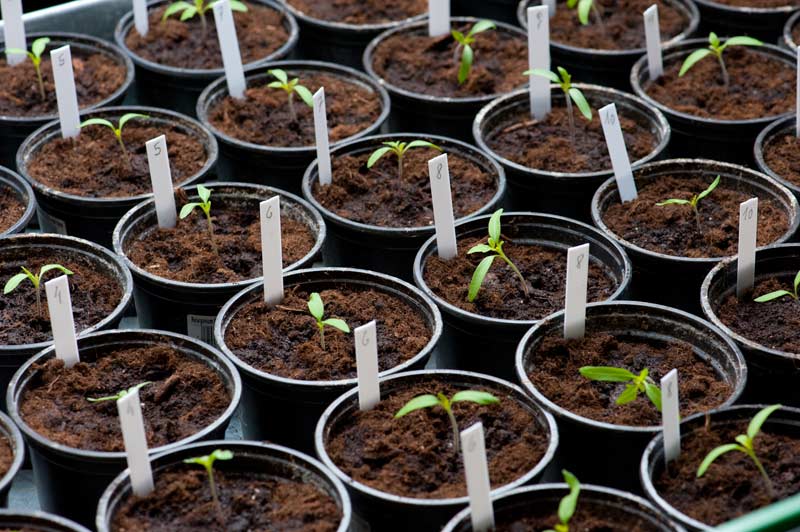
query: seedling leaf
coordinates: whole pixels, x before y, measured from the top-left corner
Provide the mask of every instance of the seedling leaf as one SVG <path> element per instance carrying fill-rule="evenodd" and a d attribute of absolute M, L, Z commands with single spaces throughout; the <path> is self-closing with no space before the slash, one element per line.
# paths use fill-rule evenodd
<path fill-rule="evenodd" d="M 467 401 L 476 403 L 481 405 L 485 405 L 499 403 L 499 399 L 493 395 L 487 392 L 472 390 L 466 390 L 455 393 L 450 400 L 451 403 L 462 401 Z"/>
<path fill-rule="evenodd" d="M 276 78 L 280 83 L 284 84 L 288 84 L 288 78 L 287 74 L 284 70 L 280 69 L 269 69 L 268 73 Z"/>
<path fill-rule="evenodd" d="M 710 194 L 719 184 L 721 179 L 721 175 L 718 175 L 709 187 L 696 196 L 698 201 L 704 198 Z"/>
<path fill-rule="evenodd" d="M 486 253 L 492 251 L 492 249 L 489 245 L 485 244 L 479 244 L 474 246 L 468 250 L 467 254 L 480 253 Z"/>
<path fill-rule="evenodd" d="M 635 384 L 628 384 L 624 390 L 618 397 L 615 402 L 618 405 L 622 405 L 627 404 L 635 400 L 638 395 L 638 390 Z"/>
<path fill-rule="evenodd" d="M 697 478 L 703 476 L 711 464 L 722 455 L 732 451 L 740 451 L 744 452 L 744 450 L 739 444 L 725 444 L 714 449 L 705 457 L 698 469 L 697 474 Z"/>
<path fill-rule="evenodd" d="M 774 404 L 759 411 L 750 422 L 747 431 L 747 435 L 750 439 L 754 439 L 759 433 L 762 426 L 769 416 L 782 407 L 782 404 Z"/>
<path fill-rule="evenodd" d="M 644 385 L 645 387 L 645 391 L 648 397 L 657 409 L 658 411 L 662 411 L 662 402 L 661 389 L 657 386 L 646 381 L 645 381 Z"/>
<path fill-rule="evenodd" d="M 4 287 L 3 293 L 7 294 L 15 290 L 19 285 L 23 281 L 29 276 L 25 273 L 21 273 L 13 276 L 7 281 Z"/>
<path fill-rule="evenodd" d="M 427 394 L 418 396 L 412 399 L 407 403 L 395 414 L 394 418 L 400 418 L 414 411 L 435 406 L 439 404 L 439 400 L 435 395 Z"/>
<path fill-rule="evenodd" d="M 751 37 L 745 36 L 736 36 L 730 38 L 726 40 L 724 45 L 722 46 L 723 50 L 729 46 L 762 46 L 763 42 L 757 39 Z"/>
<path fill-rule="evenodd" d="M 686 59 L 682 65 L 679 71 L 679 77 L 681 77 L 689 70 L 698 62 L 708 56 L 708 55 L 714 53 L 708 49 L 699 49 L 692 52 Z"/>
<path fill-rule="evenodd" d="M 312 93 L 305 87 L 301 85 L 297 85 L 293 87 L 294 92 L 298 94 L 301 98 L 309 107 L 313 107 L 314 103 Z"/>
<path fill-rule="evenodd" d="M 390 147 L 382 147 L 373 152 L 369 158 L 367 162 L 367 168 L 372 168 L 377 162 L 377 161 L 387 153 L 393 149 Z"/>
<path fill-rule="evenodd" d="M 568 495 L 561 499 L 558 510 L 558 517 L 562 524 L 567 524 L 574 514 L 577 504 L 580 491 L 580 483 L 576 477 L 573 474 L 566 470 L 562 470 L 562 475 L 570 490 Z"/>
<path fill-rule="evenodd" d="M 109 120 L 98 118 L 90 118 L 81 123 L 80 126 L 81 128 L 92 125 L 99 125 L 107 127 L 113 130 L 115 129 L 114 125 Z"/>
<path fill-rule="evenodd" d="M 308 303 L 308 307 L 310 312 L 314 318 L 318 320 L 322 320 L 324 315 L 324 304 L 319 293 L 315 292 L 310 295 Z"/>
<path fill-rule="evenodd" d="M 335 318 L 331 318 L 323 321 L 322 323 L 329 326 L 333 327 L 341 331 L 346 333 L 350 333 L 350 329 L 348 325 L 343 320 Z"/>
<path fill-rule="evenodd" d="M 468 33 L 468 36 L 473 36 L 479 33 L 496 28 L 496 25 L 492 21 L 488 20 L 481 20 L 476 23 Z"/>
<path fill-rule="evenodd" d="M 496 243 L 500 242 L 501 232 L 501 217 L 503 213 L 503 209 L 498 209 L 500 210 L 495 211 L 490 218 L 489 223 L 488 230 L 490 239 Z"/>
<path fill-rule="evenodd" d="M 578 369 L 581 375 L 592 380 L 607 382 L 628 382 L 636 378 L 636 375 L 623 368 L 609 367 L 599 366 L 601 367 L 585 366 Z"/>
<path fill-rule="evenodd" d="M 528 76 L 533 75 L 547 78 L 554 83 L 560 83 L 559 76 L 553 72 L 543 69 L 532 69 L 524 72 L 523 75 Z"/>
<path fill-rule="evenodd" d="M 46 37 L 35 39 L 31 46 L 31 52 L 36 58 L 40 58 L 46 47 L 50 42 L 50 38 Z"/>
<path fill-rule="evenodd" d="M 588 120 L 592 120 L 592 112 L 588 102 L 585 98 L 582 92 L 576 88 L 573 87 L 568 90 L 568 95 L 575 103 L 582 115 Z"/>
<path fill-rule="evenodd" d="M 491 255 L 486 257 L 479 263 L 474 272 L 468 288 L 468 301 L 473 302 L 477 296 L 486 275 L 497 255 Z"/>
<path fill-rule="evenodd" d="M 472 49 L 470 45 L 467 44 L 463 46 L 462 56 L 458 73 L 458 80 L 459 84 L 463 84 L 467 79 L 469 75 L 474 59 L 474 54 Z"/>
<path fill-rule="evenodd" d="M 786 296 L 794 297 L 794 294 L 792 292 L 785 290 L 780 290 L 771 292 L 758 297 L 754 299 L 755 302 L 762 303 L 767 302 Z"/>

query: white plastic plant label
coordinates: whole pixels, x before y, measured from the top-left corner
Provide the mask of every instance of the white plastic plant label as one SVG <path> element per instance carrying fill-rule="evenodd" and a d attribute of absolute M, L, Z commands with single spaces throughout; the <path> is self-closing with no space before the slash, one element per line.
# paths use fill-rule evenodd
<path fill-rule="evenodd" d="M 268 305 L 275 305 L 280 303 L 284 297 L 281 227 L 280 214 L 280 196 L 276 196 L 260 203 L 261 238 L 264 299 Z"/>
<path fill-rule="evenodd" d="M 62 275 L 45 283 L 46 296 L 52 331 L 56 357 L 64 362 L 66 367 L 70 368 L 80 361 L 76 337 L 69 285 L 67 275 Z"/>
<path fill-rule="evenodd" d="M 611 161 L 620 196 L 622 202 L 634 201 L 638 196 L 627 151 L 624 140 L 615 104 L 611 103 L 600 109 L 599 114 Z"/>
<path fill-rule="evenodd" d="M 550 70 L 549 19 L 547 6 L 542 5 L 527 8 L 529 70 L 537 69 Z M 529 91 L 531 115 L 537 120 L 542 120 L 548 115 L 551 109 L 551 99 L 550 80 L 541 76 L 529 75 Z"/>
<path fill-rule="evenodd" d="M 70 46 L 66 46 L 50 51 L 56 93 L 59 119 L 63 138 L 73 138 L 78 136 L 80 132 L 79 110 L 75 85 Z"/>
<path fill-rule="evenodd" d="M 432 197 L 435 228 L 438 256 L 444 260 L 449 260 L 457 256 L 457 247 L 454 215 L 452 201 L 452 195 L 447 154 L 444 153 L 428 161 Z"/>
<path fill-rule="evenodd" d="M 479 422 L 460 432 L 460 436 L 469 502 L 472 527 L 475 532 L 486 532 L 494 528 L 494 516 L 490 492 L 491 491 L 485 447 L 483 424 Z"/>
<path fill-rule="evenodd" d="M 158 223 L 160 228 L 174 228 L 177 221 L 177 215 L 166 139 L 165 134 L 146 142 L 146 147 L 152 188 L 154 193 L 154 199 Z"/>
<path fill-rule="evenodd" d="M 662 399 L 662 419 L 665 457 L 666 463 L 678 458 L 680 451 L 680 422 L 679 403 L 678 374 L 677 369 L 673 369 L 660 380 L 661 393 Z"/>
<path fill-rule="evenodd" d="M 586 310 L 589 263 L 590 259 L 589 250 L 589 243 L 569 248 L 567 255 L 567 268 L 565 302 L 564 329 L 564 339 L 579 339 L 584 337 L 585 333 Z"/>
<path fill-rule="evenodd" d="M 429 13 L 428 14 L 428 29 L 430 38 L 450 34 L 450 0 L 428 0 Z"/>
<path fill-rule="evenodd" d="M 380 393 L 378 377 L 379 370 L 378 365 L 376 322 L 372 321 L 355 329 L 355 343 L 357 370 L 359 408 L 363 411 L 372 409 L 380 400 Z"/>
<path fill-rule="evenodd" d="M 125 449 L 132 490 L 137 497 L 142 497 L 151 493 L 154 487 L 152 471 L 148 453 L 148 449 L 138 389 L 136 389 L 117 400 L 117 405 Z"/>
<path fill-rule="evenodd" d="M 548 9 L 549 17 L 552 18 L 556 13 L 557 5 L 556 0 L 542 0 L 542 5 L 546 6 Z"/>
<path fill-rule="evenodd" d="M 654 4 L 643 12 L 646 42 L 647 57 L 649 76 L 650 80 L 655 80 L 663 75 L 663 61 L 661 47 L 660 27 L 657 4 Z"/>
<path fill-rule="evenodd" d="M 23 12 L 21 0 L 0 0 L 0 8 L 2 11 L 2 16 L 4 39 L 4 45 L 6 49 L 10 49 L 27 50 L 25 27 L 22 18 Z M 26 54 L 20 53 L 10 53 L 6 52 L 6 60 L 9 65 L 18 65 L 26 60 Z"/>
<path fill-rule="evenodd" d="M 147 10 L 147 0 L 133 0 L 132 5 L 133 3 L 134 25 L 137 33 L 142 36 L 146 36 L 149 30 L 149 24 Z"/>
<path fill-rule="evenodd" d="M 224 70 L 229 94 L 236 99 L 243 99 L 246 86 L 244 72 L 232 11 L 228 0 L 219 0 L 213 4 L 213 12 L 221 51 Z"/>
<path fill-rule="evenodd" d="M 332 167 L 330 154 L 329 137 L 324 87 L 321 87 L 313 96 L 313 107 L 315 138 L 317 157 L 317 165 L 320 185 L 329 185 L 332 181 Z"/>
<path fill-rule="evenodd" d="M 758 198 L 754 197 L 740 204 L 739 234 L 737 264 L 737 297 L 741 298 L 746 296 L 752 291 L 754 284 L 757 237 L 758 207 Z"/>

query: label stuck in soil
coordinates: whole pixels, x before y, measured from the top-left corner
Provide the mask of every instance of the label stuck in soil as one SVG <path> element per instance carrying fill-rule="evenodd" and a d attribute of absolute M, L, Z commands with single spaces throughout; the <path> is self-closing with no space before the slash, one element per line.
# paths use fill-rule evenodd
<path fill-rule="evenodd" d="M 529 69 L 537 69 L 550 70 L 549 31 L 549 24 L 548 7 L 543 5 L 527 8 Z M 542 76 L 530 75 L 529 80 L 530 105 L 532 116 L 537 120 L 543 120 L 551 110 L 551 99 L 550 80 Z"/>
<path fill-rule="evenodd" d="M 76 337 L 71 297 L 67 275 L 62 275 L 45 283 L 46 294 L 56 357 L 64 361 L 65 367 L 70 368 L 80 361 Z"/>
<path fill-rule="evenodd" d="M 737 266 L 737 297 L 741 298 L 749 294 L 754 287 L 757 238 L 758 208 L 758 197 L 740 203 L 739 232 Z"/>
<path fill-rule="evenodd" d="M 50 52 L 57 100 L 57 104 L 62 137 L 71 138 L 78 136 L 80 131 L 80 125 L 79 110 L 76 91 L 70 46 L 66 45 Z"/>
<path fill-rule="evenodd" d="M 213 333 L 215 318 L 214 316 L 207 316 L 188 314 L 187 317 L 187 335 L 194 338 L 213 345 L 214 343 L 214 335 Z"/>
<path fill-rule="evenodd" d="M 485 532 L 494 528 L 494 517 L 490 491 L 491 491 L 485 445 L 483 426 L 481 422 L 477 422 L 465 430 L 461 431 L 460 435 L 471 518 L 472 527 L 475 532 Z"/>
<path fill-rule="evenodd" d="M 564 324 L 564 339 L 576 339 L 583 338 L 585 334 L 585 329 L 587 294 L 589 262 L 590 258 L 589 251 L 589 243 L 569 248 L 567 254 L 567 265 Z"/>
<path fill-rule="evenodd" d="M 611 103 L 598 110 L 600 118 L 621 200 L 623 203 L 634 200 L 638 197 L 630 163 L 615 104 Z"/>
<path fill-rule="evenodd" d="M 149 27 L 147 7 L 147 0 L 133 0 L 133 9 L 135 29 L 139 35 L 144 36 L 148 33 Z"/>
<path fill-rule="evenodd" d="M 362 411 L 372 409 L 380 400 L 380 391 L 378 377 L 379 370 L 377 348 L 376 321 L 374 320 L 355 329 L 355 344 L 357 371 L 359 407 Z"/>
<path fill-rule="evenodd" d="M 1 0 L 0 7 L 2 11 L 2 19 L 4 26 L 4 37 L 5 41 L 4 45 L 6 49 L 13 49 L 26 50 L 27 48 L 25 29 L 22 17 L 23 12 L 21 0 Z M 6 60 L 9 65 L 16 65 L 24 62 L 27 58 L 26 54 L 18 53 L 10 53 L 6 52 Z"/>
<path fill-rule="evenodd" d="M 280 197 L 276 196 L 260 203 L 262 262 L 264 297 L 266 304 L 275 305 L 281 302 L 284 297 L 284 291 L 282 265 L 282 241 L 280 211 Z"/>
<path fill-rule="evenodd" d="M 664 443 L 664 450 L 666 463 L 676 459 L 680 454 L 680 421 L 679 402 L 678 373 L 677 369 L 672 369 L 660 380 L 660 384 L 662 399 L 662 420 Z"/>
<path fill-rule="evenodd" d="M 325 185 L 329 185 L 332 181 L 332 167 L 330 154 L 328 126 L 324 87 L 321 87 L 313 96 L 313 104 L 314 126 L 318 172 L 320 184 Z"/>
<path fill-rule="evenodd" d="M 650 80 L 655 80 L 663 75 L 663 61 L 661 49 L 661 41 L 658 12 L 658 4 L 654 4 L 643 12 L 646 42 L 648 68 Z"/>
<path fill-rule="evenodd" d="M 132 490 L 137 497 L 143 497 L 151 493 L 154 488 L 152 472 L 148 454 L 148 450 L 138 388 L 117 400 L 117 405 L 128 465 Z"/>
<path fill-rule="evenodd" d="M 228 90 L 230 96 L 236 99 L 243 99 L 246 85 L 238 40 L 229 0 L 221 0 L 213 3 L 213 10 Z"/>
<path fill-rule="evenodd" d="M 167 147 L 166 136 L 162 135 L 156 138 L 146 142 L 146 150 L 157 218 L 159 227 L 164 228 L 174 228 L 177 222 L 177 215 Z"/>
<path fill-rule="evenodd" d="M 444 153 L 428 161 L 436 239 L 438 256 L 444 260 L 449 260 L 457 256 L 457 245 L 450 179 L 448 159 L 448 154 Z"/>
<path fill-rule="evenodd" d="M 428 0 L 429 11 L 428 16 L 428 32 L 430 37 L 435 37 L 450 34 L 450 0 Z"/>

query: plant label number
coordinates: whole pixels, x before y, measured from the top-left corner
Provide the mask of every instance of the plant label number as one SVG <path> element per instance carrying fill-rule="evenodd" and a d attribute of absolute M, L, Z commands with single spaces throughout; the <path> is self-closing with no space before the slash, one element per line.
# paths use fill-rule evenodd
<path fill-rule="evenodd" d="M 67 275 L 62 275 L 45 283 L 46 296 L 54 343 L 56 357 L 64 362 L 66 367 L 70 368 L 80 361 L 76 337 L 69 285 Z"/>
<path fill-rule="evenodd" d="M 752 291 L 754 284 L 757 237 L 758 207 L 758 198 L 752 198 L 740 204 L 740 214 L 737 268 L 737 297 L 741 298 L 748 295 Z"/>
<path fill-rule="evenodd" d="M 624 140 L 615 104 L 611 103 L 600 109 L 599 114 L 611 161 L 620 196 L 622 202 L 634 201 L 638 196 L 627 151 Z"/>
<path fill-rule="evenodd" d="M 261 234 L 264 299 L 268 305 L 275 305 L 281 302 L 284 296 L 282 253 L 282 242 L 280 212 L 280 196 L 274 196 L 268 200 L 261 202 L 260 207 Z"/>
<path fill-rule="evenodd" d="M 177 221 L 177 215 L 165 134 L 156 138 L 146 142 L 146 149 L 152 188 L 154 193 L 154 199 L 158 223 L 160 228 L 174 228 Z"/>
<path fill-rule="evenodd" d="M 59 118 L 63 138 L 73 138 L 79 136 L 80 128 L 79 111 L 72 64 L 70 47 L 67 45 L 50 52 L 56 93 Z"/>
<path fill-rule="evenodd" d="M 134 27 L 139 35 L 144 36 L 149 32 L 149 24 L 147 10 L 147 0 L 133 0 Z"/>
<path fill-rule="evenodd" d="M 589 263 L 590 258 L 589 251 L 589 243 L 569 248 L 567 255 L 567 267 L 564 322 L 564 339 L 579 339 L 584 337 L 585 333 L 586 310 Z"/>
<path fill-rule="evenodd" d="M 313 96 L 313 106 L 314 124 L 319 181 L 321 185 L 329 185 L 332 181 L 332 169 L 330 153 L 328 128 L 324 87 L 321 87 Z"/>
<path fill-rule="evenodd" d="M 151 493 L 154 487 L 151 466 L 149 458 L 138 388 L 125 395 L 117 401 L 117 405 L 123 437 L 132 490 L 137 497 L 142 497 Z"/>
<path fill-rule="evenodd" d="M 663 61 L 661 47 L 660 27 L 657 4 L 654 4 L 643 12 L 646 41 L 647 59 L 650 80 L 655 80 L 663 75 Z"/>
<path fill-rule="evenodd" d="M 236 99 L 243 99 L 246 85 L 238 41 L 231 8 L 228 0 L 220 0 L 213 4 L 213 10 L 228 90 L 229 94 Z"/>
<path fill-rule="evenodd" d="M 372 409 L 380 400 L 380 393 L 378 377 L 378 362 L 376 328 L 376 321 L 372 321 L 355 329 L 355 343 L 357 370 L 359 408 L 363 411 Z"/>
<path fill-rule="evenodd" d="M 537 69 L 550 70 L 549 19 L 547 6 L 542 5 L 527 8 L 528 35 L 529 69 Z M 529 75 L 529 92 L 531 113 L 534 119 L 541 120 L 547 116 L 551 109 L 551 95 L 550 80 L 541 76 Z"/>
<path fill-rule="evenodd" d="M 27 46 L 25 30 L 24 24 L 22 18 L 23 13 L 21 0 L 0 0 L 0 9 L 2 9 L 2 17 L 5 43 L 4 45 L 6 49 L 11 49 L 26 50 Z M 6 60 L 9 65 L 13 66 L 21 63 L 27 59 L 26 54 L 10 53 L 6 52 Z"/>
<path fill-rule="evenodd" d="M 678 457 L 680 453 L 680 426 L 678 376 L 677 369 L 673 369 L 660 380 L 661 393 L 662 397 L 662 418 L 665 458 L 666 462 L 670 462 Z"/>
<path fill-rule="evenodd" d="M 494 528 L 494 517 L 491 496 L 491 491 L 485 447 L 484 433 L 482 423 L 479 422 L 460 432 L 460 436 L 464 465 L 471 517 L 472 527 L 475 532 L 486 532 Z"/>
<path fill-rule="evenodd" d="M 431 188 L 438 255 L 444 260 L 449 260 L 457 256 L 457 247 L 454 216 L 452 201 L 452 195 L 447 154 L 442 154 L 428 161 L 429 175 L 431 184 Z"/>
<path fill-rule="evenodd" d="M 429 15 L 428 20 L 428 29 L 430 38 L 450 34 L 450 0 L 428 0 Z"/>

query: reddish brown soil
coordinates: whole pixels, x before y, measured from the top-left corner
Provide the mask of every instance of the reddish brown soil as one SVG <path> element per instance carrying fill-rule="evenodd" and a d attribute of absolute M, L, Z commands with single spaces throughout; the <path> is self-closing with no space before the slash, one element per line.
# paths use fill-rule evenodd
<path fill-rule="evenodd" d="M 6 437 L 0 435 L 0 478 L 6 475 L 10 469 L 14 460 L 15 454 L 10 442 Z"/>
<path fill-rule="evenodd" d="M 672 198 L 689 200 L 695 195 L 706 189 L 713 181 L 715 176 L 700 177 L 659 176 L 656 180 L 649 180 L 643 185 L 639 184 L 638 199 L 625 203 L 613 203 L 602 215 L 603 221 L 615 235 L 642 248 L 669 255 L 695 258 L 728 256 L 736 254 L 738 243 L 739 211 L 741 203 L 753 197 L 752 193 L 730 188 L 725 177 L 713 192 L 698 203 L 699 220 L 689 205 L 671 205 L 657 206 L 656 203 Z M 775 200 L 759 197 L 758 245 L 763 246 L 774 242 L 788 231 L 788 217 L 782 206 Z"/>
<path fill-rule="evenodd" d="M 796 43 L 800 42 L 800 24 L 795 24 L 795 25 L 792 29 L 792 38 L 794 43 Z M 782 1 L 784 0 L 780 0 L 778 1 Z"/>
<path fill-rule="evenodd" d="M 125 39 L 125 44 L 132 52 L 146 60 L 165 65 L 187 69 L 205 70 L 222 68 L 222 60 L 213 12 L 210 10 L 205 14 L 207 27 L 204 32 L 200 17 L 196 16 L 187 21 L 180 21 L 180 15 L 175 15 L 162 22 L 162 17 L 167 5 L 149 9 L 149 27 L 147 35 L 143 37 L 132 27 Z M 247 64 L 266 58 L 285 44 L 289 37 L 287 29 L 283 26 L 283 14 L 273 8 L 247 2 L 248 13 L 233 12 L 235 27 L 243 63 Z"/>
<path fill-rule="evenodd" d="M 618 507 L 600 504 L 593 501 L 588 501 L 584 498 L 580 498 L 575 513 L 569 522 L 570 530 L 594 532 L 620 531 L 631 532 L 654 532 L 652 522 L 644 519 L 635 511 L 625 511 Z M 558 523 L 558 501 L 553 501 L 552 508 L 546 512 L 542 507 L 543 503 L 534 508 L 526 507 L 520 511 L 497 512 L 494 532 L 513 532 L 536 531 L 551 529 Z M 564 490 L 564 496 L 568 491 Z"/>
<path fill-rule="evenodd" d="M 330 428 L 325 448 L 336 465 L 355 480 L 386 493 L 424 499 L 435 499 L 467 496 L 462 459 L 454 450 L 451 425 L 445 412 L 439 407 L 418 410 L 396 420 L 393 415 L 415 396 L 442 392 L 449 397 L 464 388 L 451 385 L 445 377 L 429 376 L 425 381 L 382 396 L 381 402 L 370 411 L 356 411 Z M 490 479 L 493 488 L 513 482 L 534 468 L 544 455 L 548 444 L 547 433 L 529 410 L 504 393 L 481 386 L 474 389 L 491 392 L 500 399 L 500 403 L 483 406 L 468 402 L 456 402 L 451 409 L 461 430 L 479 421 L 483 424 Z"/>
<path fill-rule="evenodd" d="M 320 20 L 356 25 L 375 24 L 383 24 L 406 19 L 427 13 L 428 7 L 426 0 L 408 0 L 401 3 L 387 3 L 381 0 L 288 0 L 288 4 L 310 17 Z"/>
<path fill-rule="evenodd" d="M 527 68 L 527 41 L 517 34 L 498 29 L 477 34 L 475 43 L 471 45 L 474 51 L 474 61 L 469 77 L 463 85 L 458 84 L 458 72 L 461 54 L 455 55 L 457 43 L 451 35 L 428 37 L 426 25 L 421 28 L 401 32 L 383 40 L 374 50 L 372 65 L 377 75 L 393 85 L 414 93 L 436 96 L 463 98 L 485 96 L 505 93 L 525 85 L 525 78 L 521 75 Z M 472 25 L 454 24 L 453 29 L 467 33 Z"/>
<path fill-rule="evenodd" d="M 8 230 L 21 219 L 26 210 L 26 206 L 20 199 L 16 191 L 9 187 L 0 185 L 0 234 Z"/>
<path fill-rule="evenodd" d="M 788 181 L 800 187 L 800 142 L 796 136 L 792 134 L 781 134 L 770 139 L 763 148 L 763 154 L 764 160 L 768 167 L 779 176 Z"/>

